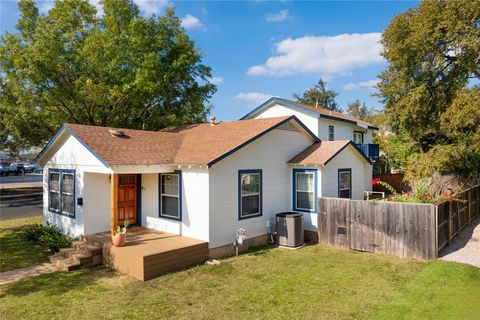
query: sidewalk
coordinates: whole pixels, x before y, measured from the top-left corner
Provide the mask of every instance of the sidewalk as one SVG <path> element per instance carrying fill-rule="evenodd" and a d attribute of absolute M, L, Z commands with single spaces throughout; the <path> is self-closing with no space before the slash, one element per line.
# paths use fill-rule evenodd
<path fill-rule="evenodd" d="M 48 263 L 44 263 L 44 264 L 18 269 L 8 271 L 0 273 L 0 285 L 2 285 L 18 281 L 25 278 L 55 272 L 60 270 L 52 264 Z"/>
<path fill-rule="evenodd" d="M 469 264 L 480 268 L 480 219 L 477 218 L 462 230 L 454 239 L 449 246 L 445 247 L 440 253 L 439 259 L 449 261 Z"/>
<path fill-rule="evenodd" d="M 6 189 L 25 188 L 38 187 L 42 187 L 43 184 L 42 181 L 38 181 L 40 182 L 27 182 L 7 183 L 0 183 L 0 189 Z"/>

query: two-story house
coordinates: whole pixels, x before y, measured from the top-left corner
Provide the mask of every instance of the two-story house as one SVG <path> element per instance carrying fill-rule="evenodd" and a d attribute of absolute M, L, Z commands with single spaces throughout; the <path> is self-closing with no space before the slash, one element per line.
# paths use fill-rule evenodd
<path fill-rule="evenodd" d="M 351 140 L 370 160 L 375 161 L 379 156 L 379 148 L 378 144 L 372 144 L 372 139 L 373 131 L 379 129 L 374 125 L 369 123 L 341 113 L 332 111 L 324 108 L 319 108 L 276 97 L 272 97 L 243 117 L 240 120 L 260 118 L 265 118 L 294 115 L 300 120 L 323 141 L 347 140 Z"/>

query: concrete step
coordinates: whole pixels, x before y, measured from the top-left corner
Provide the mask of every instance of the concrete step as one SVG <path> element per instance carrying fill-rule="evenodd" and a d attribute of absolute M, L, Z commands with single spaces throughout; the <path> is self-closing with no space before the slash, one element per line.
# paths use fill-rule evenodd
<path fill-rule="evenodd" d="M 72 271 L 80 269 L 83 266 L 79 263 L 71 260 L 72 259 L 66 258 L 61 254 L 56 254 L 52 256 L 50 256 L 50 262 L 56 266 L 60 269 L 64 271 Z"/>

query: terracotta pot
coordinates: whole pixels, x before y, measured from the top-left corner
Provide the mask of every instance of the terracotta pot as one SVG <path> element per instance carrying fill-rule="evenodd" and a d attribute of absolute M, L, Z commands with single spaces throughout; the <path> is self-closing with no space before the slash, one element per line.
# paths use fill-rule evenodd
<path fill-rule="evenodd" d="M 120 247 L 124 245 L 126 241 L 126 234 L 122 234 L 124 235 L 111 235 L 112 241 L 113 246 L 118 247 Z"/>

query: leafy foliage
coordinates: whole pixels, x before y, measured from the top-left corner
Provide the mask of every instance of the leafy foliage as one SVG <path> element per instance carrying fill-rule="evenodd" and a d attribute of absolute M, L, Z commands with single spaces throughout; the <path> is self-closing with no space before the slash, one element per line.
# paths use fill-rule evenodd
<path fill-rule="evenodd" d="M 25 239 L 30 241 L 37 242 L 44 231 L 44 226 L 39 224 L 34 224 L 30 226 L 24 231 L 24 235 Z"/>
<path fill-rule="evenodd" d="M 123 227 L 119 226 L 114 230 L 114 235 L 116 236 L 125 235 L 127 231 L 129 224 L 128 220 L 125 222 Z"/>
<path fill-rule="evenodd" d="M 334 91 L 326 88 L 326 82 L 321 78 L 315 86 L 304 91 L 304 93 L 300 95 L 296 94 L 293 95 L 297 102 L 304 104 L 310 105 L 321 108 L 325 108 L 333 111 L 342 112 L 335 100 L 335 97 L 339 94 Z"/>
<path fill-rule="evenodd" d="M 406 169 L 410 179 L 428 176 L 437 171 L 446 174 L 454 174 L 465 177 L 480 176 L 480 144 L 478 104 L 479 100 L 480 60 L 480 2 L 467 0 L 449 1 L 424 0 L 417 7 L 395 17 L 383 34 L 382 39 L 384 50 L 382 54 L 389 64 L 387 70 L 380 74 L 379 95 L 385 104 L 385 112 L 392 130 L 398 137 L 397 142 L 407 142 L 400 150 L 410 151 L 410 158 L 406 163 Z M 414 146 L 409 146 L 409 141 L 413 142 Z"/>
<path fill-rule="evenodd" d="M 346 111 L 349 115 L 361 120 L 366 120 L 368 121 L 370 116 L 372 115 L 372 111 L 370 111 L 367 107 L 365 103 L 362 104 L 358 99 L 353 102 L 348 104 L 347 109 Z"/>
<path fill-rule="evenodd" d="M 130 0 L 103 0 L 104 15 L 98 15 L 95 8 L 86 0 L 74 0 L 56 1 L 54 6 L 45 16 L 40 15 L 33 0 L 20 0 L 19 4 L 20 16 L 15 34 L 7 33 L 2 36 L 0 44 L 0 139 L 12 148 L 18 148 L 42 145 L 64 122 L 155 130 L 171 125 L 204 122 L 211 108 L 205 104 L 217 88 L 208 81 L 211 77 L 211 69 L 202 63 L 202 54 L 187 35 L 173 9 L 168 9 L 164 16 L 145 18 L 140 15 L 138 7 Z"/>
<path fill-rule="evenodd" d="M 58 226 L 47 223 L 47 225 L 45 226 L 39 224 L 35 224 L 28 227 L 24 232 L 24 237 L 28 240 L 33 242 L 37 242 L 43 247 L 53 252 L 58 252 L 60 248 L 70 247 L 72 243 L 72 239 L 62 234 L 61 230 Z"/>

